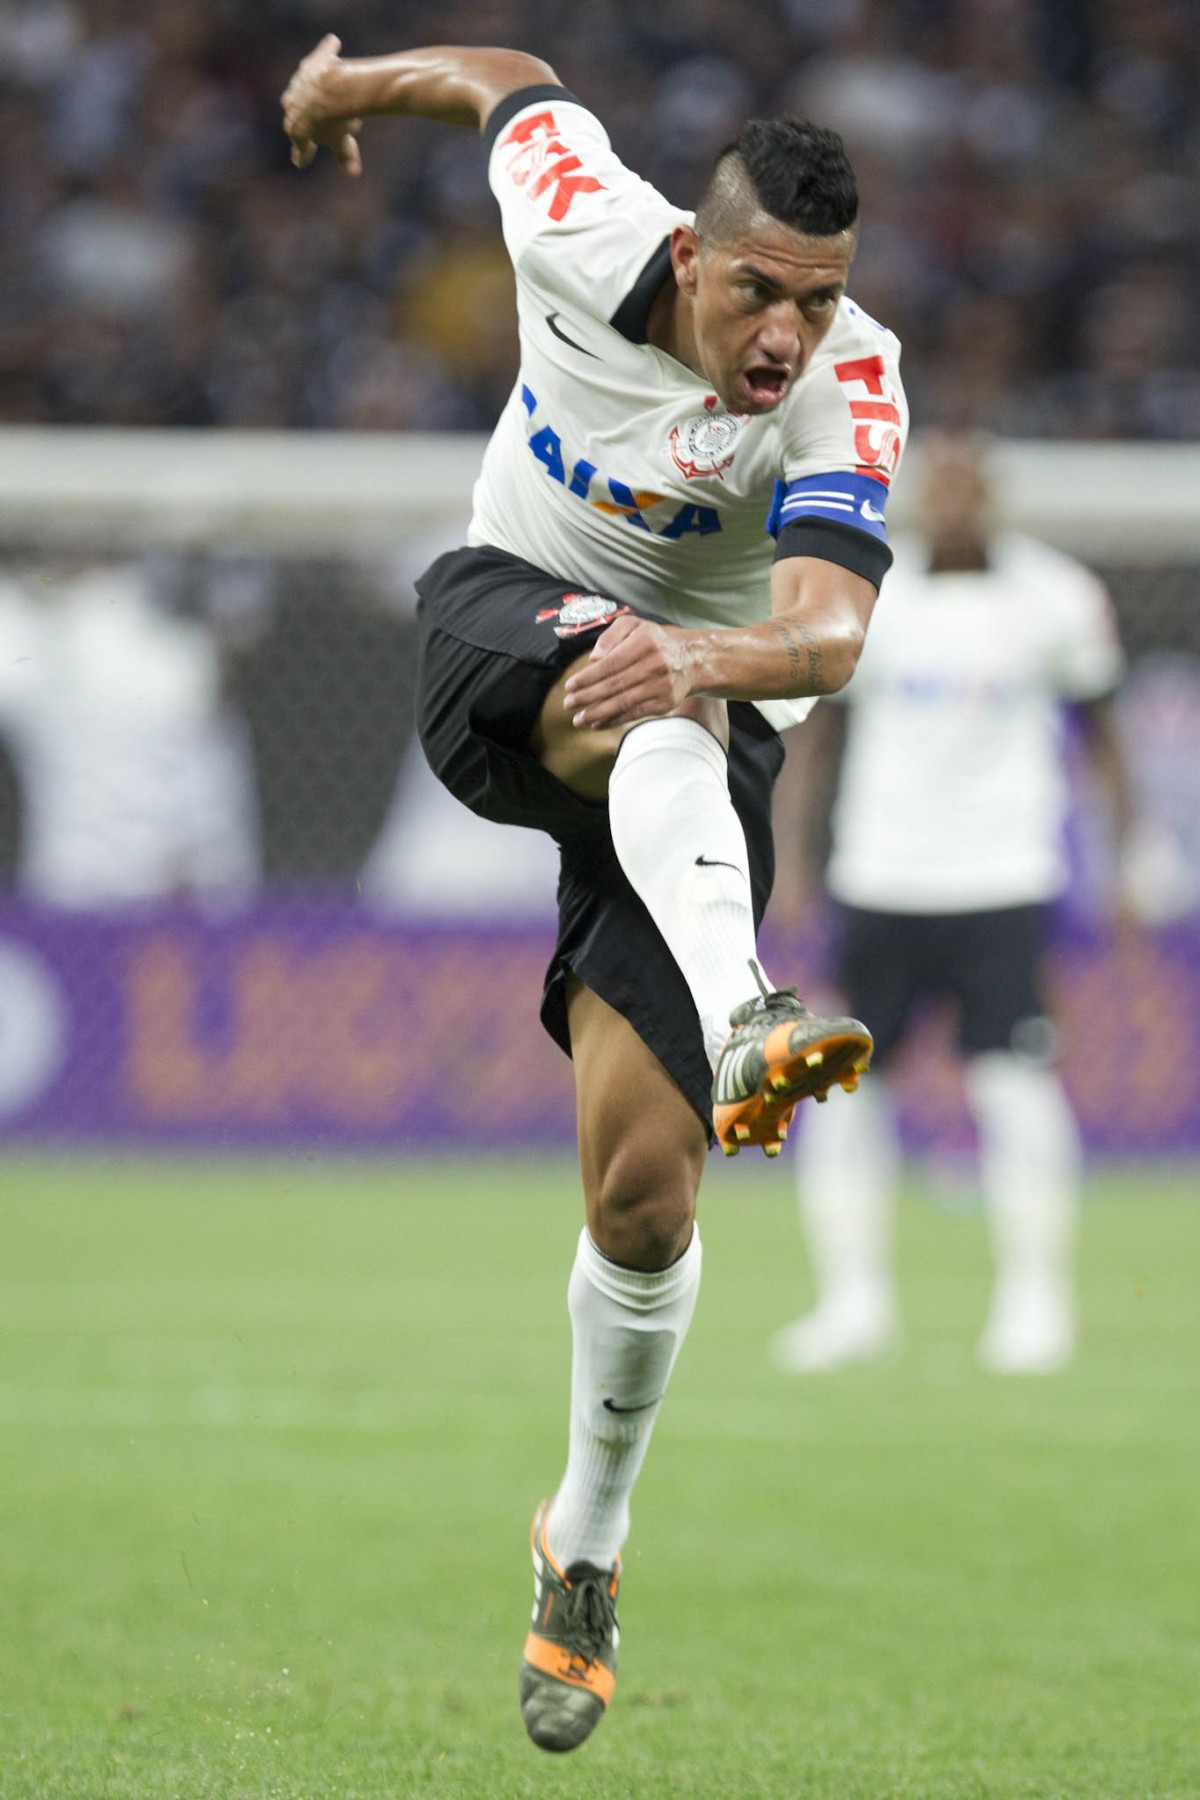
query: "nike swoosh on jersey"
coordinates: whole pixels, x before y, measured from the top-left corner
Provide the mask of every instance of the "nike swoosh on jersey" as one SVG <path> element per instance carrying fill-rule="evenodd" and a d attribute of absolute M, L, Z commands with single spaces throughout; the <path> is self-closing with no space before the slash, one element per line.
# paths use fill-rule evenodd
<path fill-rule="evenodd" d="M 545 320 L 550 330 L 558 339 L 582 354 L 596 360 L 602 360 L 594 353 L 562 331 L 555 322 L 560 315 L 556 311 L 545 315 Z"/>
<path fill-rule="evenodd" d="M 616 1404 L 609 1398 L 605 1398 L 603 1402 L 604 1408 L 612 1413 L 621 1415 L 637 1413 L 652 1408 L 660 1403 L 662 1396 L 658 1396 L 651 1401 L 637 1406 L 620 1406 Z"/>
<path fill-rule="evenodd" d="M 860 507 L 861 516 L 870 521 L 881 523 L 885 522 L 885 514 L 881 511 L 875 509 L 869 500 L 863 500 Z"/>

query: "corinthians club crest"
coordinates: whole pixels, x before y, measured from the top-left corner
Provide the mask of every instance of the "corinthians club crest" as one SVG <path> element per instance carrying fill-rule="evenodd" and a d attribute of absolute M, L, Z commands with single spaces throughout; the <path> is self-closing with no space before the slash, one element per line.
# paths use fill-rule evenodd
<path fill-rule="evenodd" d="M 629 612 L 629 608 L 612 599 L 595 594 L 565 593 L 561 605 L 540 609 L 536 615 L 536 623 L 555 621 L 553 628 L 556 635 L 562 638 L 580 635 L 597 627 L 609 625 L 616 618 Z"/>
<path fill-rule="evenodd" d="M 705 400 L 705 411 L 671 430 L 669 440 L 673 461 L 687 479 L 715 476 L 724 479 L 723 473 L 733 462 L 738 438 L 748 415 L 715 412 L 716 395 Z"/>

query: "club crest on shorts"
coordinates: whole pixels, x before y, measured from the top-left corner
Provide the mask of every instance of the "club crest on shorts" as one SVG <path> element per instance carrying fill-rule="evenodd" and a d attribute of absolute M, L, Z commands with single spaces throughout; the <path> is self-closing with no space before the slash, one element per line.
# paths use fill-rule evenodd
<path fill-rule="evenodd" d="M 688 480 L 715 475 L 723 479 L 723 471 L 732 465 L 738 439 L 748 415 L 715 412 L 716 397 L 711 395 L 705 403 L 706 411 L 671 429 L 669 442 L 672 460 Z"/>
<path fill-rule="evenodd" d="M 554 631 L 561 638 L 579 635 L 598 626 L 610 624 L 616 617 L 629 612 L 629 608 L 611 599 L 595 594 L 567 593 L 559 606 L 544 608 L 537 613 L 536 622 L 541 623 L 555 620 Z"/>

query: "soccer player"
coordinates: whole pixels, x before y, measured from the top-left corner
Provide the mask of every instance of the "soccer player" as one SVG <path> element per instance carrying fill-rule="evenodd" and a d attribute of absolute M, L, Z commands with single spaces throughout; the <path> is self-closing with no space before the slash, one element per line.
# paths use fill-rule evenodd
<path fill-rule="evenodd" d="M 954 996 L 968 1101 L 976 1123 L 996 1277 L 980 1357 L 996 1372 L 1035 1374 L 1057 1370 L 1071 1358 L 1074 1338 L 1071 1265 L 1080 1171 L 1079 1135 L 1055 1066 L 1055 1038 L 1038 979 L 1046 907 L 1065 885 L 1062 713 L 1067 702 L 1078 714 L 1094 777 L 1114 826 L 1118 860 L 1132 847 L 1130 791 L 1109 700 L 1124 667 L 1107 596 L 1095 576 L 1064 554 L 994 525 L 980 444 L 946 435 L 929 443 L 920 502 L 921 535 L 899 542 L 886 599 L 852 683 L 809 727 L 806 793 L 837 786 L 827 887 L 840 906 L 839 982 L 850 1002 L 873 1022 L 876 1070 L 851 1112 L 834 1102 L 806 1116 L 798 1158 L 800 1209 L 820 1292 L 815 1311 L 786 1328 L 772 1344 L 776 1361 L 797 1372 L 832 1368 L 880 1355 L 894 1339 L 897 1312 L 891 1267 L 890 1220 L 900 1163 L 885 1076 L 915 1003 L 925 996 Z"/>
<path fill-rule="evenodd" d="M 561 1483 L 534 1518 L 535 1607 L 519 1681 L 527 1731 L 545 1749 L 570 1750 L 590 1733 L 614 1691 L 619 1549 L 628 1531 L 630 1494 L 697 1297 L 701 1254 L 693 1210 L 711 1131 L 729 1153 L 748 1143 L 777 1154 L 798 1098 L 856 1084 L 872 1042 L 857 1020 L 813 1018 L 790 990 L 773 990 L 757 960 L 756 930 L 774 873 L 768 800 L 783 755 L 778 733 L 851 675 L 886 566 L 885 503 L 906 427 L 896 340 L 845 297 L 859 207 L 853 175 L 837 135 L 792 120 L 752 121 L 720 160 L 695 217 L 673 206 L 618 161 L 599 122 L 539 59 L 498 49 L 432 48 L 352 62 L 329 37 L 301 65 L 284 95 L 285 123 L 300 167 L 325 143 L 348 174 L 360 172 L 359 125 L 369 114 L 407 114 L 480 129 L 517 283 L 522 369 L 484 459 L 466 547 L 439 558 L 420 580 L 419 731 L 432 767 L 455 795 L 487 818 L 545 829 L 561 846 L 560 932 L 541 1007 L 545 1026 L 574 1061 L 586 1218 L 568 1288 L 573 1344 L 568 1464 Z"/>

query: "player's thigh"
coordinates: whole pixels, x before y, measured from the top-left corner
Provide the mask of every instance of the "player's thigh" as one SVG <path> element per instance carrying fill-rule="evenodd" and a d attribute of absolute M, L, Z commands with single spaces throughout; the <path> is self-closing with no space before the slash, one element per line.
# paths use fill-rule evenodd
<path fill-rule="evenodd" d="M 682 1253 L 690 1238 L 696 1198 L 708 1150 L 707 1130 L 694 1108 L 627 1020 L 574 976 L 568 987 L 568 1015 L 577 1096 L 578 1136 L 589 1231 L 601 1252 L 620 1264 L 650 1269 L 666 1267 Z"/>
<path fill-rule="evenodd" d="M 1042 906 L 1030 905 L 963 914 L 959 920 L 952 972 L 960 1009 L 959 1038 L 962 1049 L 970 1055 L 996 1050 L 1013 1050 L 1040 1060 L 1051 1060 L 1054 1052 L 1054 1033 L 1042 991 L 1041 968 L 1045 935 L 1045 914 Z"/>
<path fill-rule="evenodd" d="M 532 731 L 529 748 L 544 767 L 574 793 L 587 800 L 600 801 L 606 797 L 609 777 L 624 734 L 623 728 L 613 727 L 602 730 L 581 729 L 574 726 L 565 699 L 565 687 L 573 671 L 587 660 L 586 653 L 564 669 L 547 692 Z"/>
<path fill-rule="evenodd" d="M 608 780 L 624 735 L 630 727 L 613 727 L 600 730 L 575 727 L 565 700 L 565 689 L 572 673 L 589 659 L 587 651 L 562 672 L 550 688 L 544 700 L 530 740 L 530 748 L 545 768 L 567 787 L 585 800 L 603 800 L 607 793 Z M 727 750 L 729 742 L 728 714 L 725 702 L 697 696 L 685 701 L 668 716 L 692 718 L 704 726 Z"/>

